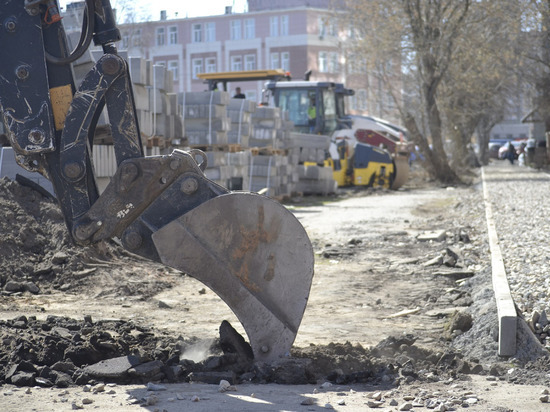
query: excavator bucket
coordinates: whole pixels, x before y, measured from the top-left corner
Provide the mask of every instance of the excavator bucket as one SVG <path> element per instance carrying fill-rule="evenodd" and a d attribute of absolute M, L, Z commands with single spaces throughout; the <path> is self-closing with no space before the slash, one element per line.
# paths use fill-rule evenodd
<path fill-rule="evenodd" d="M 314 261 L 312 247 L 306 232 L 295 216 L 280 204 L 268 198 L 250 193 L 231 192 L 211 199 L 158 230 L 151 237 L 163 263 L 180 270 L 196 278 L 210 288 L 226 302 L 241 322 L 248 336 L 256 360 L 270 362 L 288 354 L 296 336 L 307 302 L 313 275 Z"/>

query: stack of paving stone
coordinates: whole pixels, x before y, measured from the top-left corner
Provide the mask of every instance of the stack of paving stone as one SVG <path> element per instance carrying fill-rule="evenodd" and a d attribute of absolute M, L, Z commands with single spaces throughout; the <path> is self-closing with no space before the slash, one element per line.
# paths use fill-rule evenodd
<path fill-rule="evenodd" d="M 183 106 L 183 118 L 187 140 L 190 146 L 228 145 L 228 132 L 231 126 L 231 120 L 227 114 L 227 106 L 230 100 L 229 93 L 222 91 L 209 91 L 207 92 L 195 92 L 179 93 L 178 98 L 179 103 Z"/>
<path fill-rule="evenodd" d="M 337 185 L 333 178 L 332 168 L 323 165 L 328 150 L 330 146 L 330 139 L 328 136 L 299 133 L 290 132 L 288 139 L 284 139 L 284 147 L 287 151 L 291 164 L 295 164 L 299 178 L 294 187 L 294 191 L 306 194 L 327 194 L 336 193 Z"/>
<path fill-rule="evenodd" d="M 207 159 L 207 167 L 204 172 L 207 178 L 220 185 L 231 190 L 248 190 L 250 185 L 248 172 L 251 155 L 250 150 L 242 150 L 234 152 L 215 150 L 205 152 Z"/>
<path fill-rule="evenodd" d="M 250 173 L 248 190 L 256 192 L 260 192 L 270 197 L 280 197 L 292 194 L 292 174 L 288 171 L 293 168 L 288 164 L 288 157 L 284 155 L 274 154 L 263 155 L 259 154 L 250 157 L 249 172 Z"/>
<path fill-rule="evenodd" d="M 252 116 L 253 133 L 249 140 L 249 146 L 254 147 L 267 148 L 265 147 L 277 148 L 277 133 L 282 124 L 281 112 L 279 108 L 271 107 L 258 107 Z"/>
<path fill-rule="evenodd" d="M 228 143 L 233 144 L 238 144 L 244 147 L 248 147 L 250 138 L 253 132 L 252 117 L 256 110 L 256 103 L 252 101 L 244 99 L 231 99 L 227 107 L 227 114 L 231 121 L 231 128 L 228 134 Z"/>

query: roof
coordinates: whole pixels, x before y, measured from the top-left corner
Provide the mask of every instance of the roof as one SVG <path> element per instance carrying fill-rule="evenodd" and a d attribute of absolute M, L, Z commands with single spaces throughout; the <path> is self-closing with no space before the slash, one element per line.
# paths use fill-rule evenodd
<path fill-rule="evenodd" d="M 214 81 L 222 82 L 241 81 L 273 80 L 279 80 L 285 78 L 289 78 L 290 74 L 281 69 L 273 69 L 271 70 L 262 70 L 240 71 L 225 72 L 205 73 L 197 74 L 197 77 L 209 82 Z"/>

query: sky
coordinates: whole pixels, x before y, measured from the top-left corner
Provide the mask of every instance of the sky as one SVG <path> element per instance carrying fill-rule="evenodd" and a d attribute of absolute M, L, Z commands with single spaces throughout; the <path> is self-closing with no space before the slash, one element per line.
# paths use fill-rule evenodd
<path fill-rule="evenodd" d="M 225 14 L 225 6 L 233 6 L 233 12 L 240 13 L 246 11 L 246 0 L 198 0 L 200 1 L 181 0 L 111 0 L 112 7 L 121 9 L 123 4 L 135 4 L 136 14 L 143 18 L 150 17 L 154 20 L 159 20 L 161 10 L 166 10 L 168 18 L 180 18 L 216 15 Z M 63 9 L 67 3 L 73 2 L 70 0 L 60 0 L 59 3 Z"/>

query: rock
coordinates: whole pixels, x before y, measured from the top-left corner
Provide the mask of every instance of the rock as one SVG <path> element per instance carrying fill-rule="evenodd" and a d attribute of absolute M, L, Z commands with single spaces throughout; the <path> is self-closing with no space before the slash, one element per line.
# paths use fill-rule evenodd
<path fill-rule="evenodd" d="M 423 264 L 424 267 L 434 266 L 438 266 L 442 264 L 443 262 L 443 256 L 440 255 L 436 257 L 431 259 Z"/>
<path fill-rule="evenodd" d="M 417 236 L 417 240 L 421 242 L 435 241 L 440 242 L 445 240 L 446 238 L 446 231 L 444 230 L 438 230 L 440 231 L 424 232 L 424 233 Z"/>
<path fill-rule="evenodd" d="M 158 376 L 162 371 L 164 365 L 162 361 L 158 360 L 152 361 L 137 365 L 129 369 L 128 370 L 128 374 L 132 376 L 136 376 L 148 379 L 152 379 Z"/>
<path fill-rule="evenodd" d="M 233 353 L 237 355 L 239 363 L 248 364 L 252 362 L 254 358 L 254 355 L 251 347 L 239 333 L 234 329 L 230 323 L 225 320 L 221 323 L 219 330 L 220 336 L 220 345 L 224 353 Z"/>
<path fill-rule="evenodd" d="M 381 401 L 369 400 L 367 402 L 367 406 L 370 408 L 376 408 L 380 407 L 385 403 Z"/>
<path fill-rule="evenodd" d="M 19 372 L 10 377 L 11 383 L 17 386 L 34 386 L 35 380 L 35 373 L 27 372 Z"/>
<path fill-rule="evenodd" d="M 314 405 L 315 403 L 315 399 L 313 398 L 305 398 L 305 399 L 301 401 L 301 405 L 307 405 L 305 406 Z"/>
<path fill-rule="evenodd" d="M 15 280 L 10 280 L 5 284 L 4 289 L 5 291 L 10 292 L 19 292 L 24 290 L 24 286 L 21 282 L 13 281 Z"/>
<path fill-rule="evenodd" d="M 105 360 L 86 367 L 82 370 L 87 374 L 92 377 L 103 380 L 122 380 L 126 378 L 130 368 L 137 366 L 140 362 L 137 357 L 130 355 Z"/>
<path fill-rule="evenodd" d="M 449 320 L 444 326 L 445 336 L 448 340 L 450 340 L 454 331 L 457 330 L 464 332 L 468 331 L 472 327 L 473 321 L 472 314 L 462 311 L 455 311 Z"/>
<path fill-rule="evenodd" d="M 146 387 L 148 391 L 164 391 L 167 389 L 166 386 L 153 383 L 152 382 L 148 382 Z"/>
<path fill-rule="evenodd" d="M 51 263 L 57 265 L 66 263 L 69 258 L 69 255 L 63 252 L 56 252 L 52 258 Z"/>
<path fill-rule="evenodd" d="M 549 323 L 549 321 L 545 310 L 541 311 L 541 312 L 537 322 L 540 326 L 540 328 L 542 328 L 546 327 Z"/>
<path fill-rule="evenodd" d="M 541 395 L 539 398 L 540 402 L 544 403 L 548 403 L 550 399 L 550 396 L 546 394 L 547 395 Z"/>
<path fill-rule="evenodd" d="M 227 380 L 221 380 L 219 384 L 218 391 L 219 392 L 224 393 L 222 392 L 233 391 L 237 391 L 237 389 L 236 387 L 231 385 Z"/>
<path fill-rule="evenodd" d="M 194 371 L 188 375 L 190 382 L 200 382 L 209 384 L 213 384 L 217 385 L 222 380 L 226 380 L 229 382 L 233 382 L 233 372 L 206 372 Z"/>
<path fill-rule="evenodd" d="M 38 294 L 40 291 L 39 287 L 34 283 L 32 282 L 26 282 L 24 285 L 25 290 L 33 294 Z"/>
<path fill-rule="evenodd" d="M 413 407 L 412 403 L 408 402 L 407 402 L 399 406 L 399 411 L 410 411 Z"/>
<path fill-rule="evenodd" d="M 162 309 L 172 309 L 172 306 L 171 306 L 165 302 L 163 301 L 158 301 L 158 307 Z"/>

